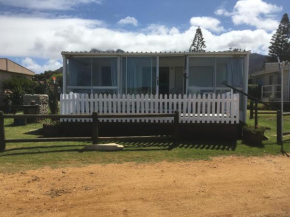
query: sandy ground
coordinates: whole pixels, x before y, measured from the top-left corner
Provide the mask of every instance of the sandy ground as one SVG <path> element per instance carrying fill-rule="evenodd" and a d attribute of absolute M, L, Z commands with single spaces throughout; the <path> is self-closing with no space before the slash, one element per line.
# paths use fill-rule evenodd
<path fill-rule="evenodd" d="M 199 161 L 176 163 L 163 162 L 154 164 L 139 164 L 129 163 L 123 164 L 93 165 L 81 168 L 71 168 L 55 169 L 47 168 L 11 174 L 0 174 L 0 216 L 124 216 L 154 216 L 277 216 L 290 216 L 290 158 L 280 156 L 270 157 L 261 158 L 223 157 L 216 158 L 211 161 Z"/>

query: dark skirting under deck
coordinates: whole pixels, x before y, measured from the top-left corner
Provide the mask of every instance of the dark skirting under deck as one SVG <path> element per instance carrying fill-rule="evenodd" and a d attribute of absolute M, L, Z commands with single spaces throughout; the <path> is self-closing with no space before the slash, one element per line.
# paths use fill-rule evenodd
<path fill-rule="evenodd" d="M 197 139 L 214 140 L 237 140 L 239 133 L 240 129 L 239 124 L 230 124 L 204 123 L 181 123 L 179 126 L 179 136 L 180 140 L 193 140 Z M 99 136 L 102 137 L 132 136 L 138 136 L 161 135 L 172 135 L 173 131 L 173 124 L 167 123 L 133 123 L 99 122 Z M 44 135 L 47 136 L 59 136 L 70 137 L 68 136 L 77 137 L 87 137 L 92 136 L 92 122 L 62 122 L 58 125 L 59 129 L 57 135 L 56 135 L 54 131 L 54 135 Z"/>

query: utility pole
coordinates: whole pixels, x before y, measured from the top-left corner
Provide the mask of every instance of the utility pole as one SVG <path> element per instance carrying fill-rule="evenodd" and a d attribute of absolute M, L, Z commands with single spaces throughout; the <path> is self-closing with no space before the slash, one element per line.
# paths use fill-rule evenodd
<path fill-rule="evenodd" d="M 279 133 L 280 134 L 276 136 L 281 139 L 279 139 L 279 140 L 282 145 L 283 143 L 283 112 L 284 114 L 283 103 L 284 103 L 283 96 L 284 95 L 283 92 L 283 70 L 286 63 L 283 61 L 281 64 L 279 56 L 277 55 L 278 62 L 279 68 L 279 73 L 281 73 L 281 95 L 280 93 L 281 101 L 280 117 L 280 121 L 279 126 L 276 126 L 281 129 L 278 131 Z"/>

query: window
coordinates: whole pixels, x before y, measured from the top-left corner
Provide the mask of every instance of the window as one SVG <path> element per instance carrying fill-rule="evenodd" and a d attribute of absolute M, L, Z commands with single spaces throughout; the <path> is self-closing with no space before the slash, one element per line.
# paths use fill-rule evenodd
<path fill-rule="evenodd" d="M 112 80 L 111 71 L 111 67 L 102 67 L 102 71 L 101 69 L 102 75 L 101 74 L 102 79 L 102 86 L 112 86 Z"/>
<path fill-rule="evenodd" d="M 91 59 L 89 58 L 72 58 L 68 60 L 68 86 L 91 86 Z"/>
<path fill-rule="evenodd" d="M 116 57 L 108 57 L 110 58 L 102 57 L 98 58 L 78 57 L 73 57 L 68 59 L 67 76 L 67 85 L 68 91 L 83 93 L 118 93 L 117 70 L 117 62 L 118 62 Z M 103 91 L 97 91 L 101 89 Z"/>
<path fill-rule="evenodd" d="M 156 94 L 156 57 L 126 57 L 122 58 L 122 89 L 124 94 Z"/>
<path fill-rule="evenodd" d="M 213 87 L 213 67 L 211 66 L 191 66 L 189 69 L 189 75 L 191 79 L 189 81 L 189 86 L 195 87 Z"/>
<path fill-rule="evenodd" d="M 215 62 L 215 58 L 190 58 L 189 63 L 189 88 L 204 87 L 213 87 L 214 85 L 214 72 Z"/>
<path fill-rule="evenodd" d="M 269 85 L 273 85 L 274 83 L 274 75 L 270 75 L 269 78 Z"/>
<path fill-rule="evenodd" d="M 244 57 L 242 57 L 189 57 L 188 61 L 188 93 L 197 94 L 217 92 L 222 91 L 228 89 L 222 84 L 225 82 L 230 85 L 239 88 L 243 88 Z"/>
<path fill-rule="evenodd" d="M 109 86 L 115 86 L 117 89 L 117 58 L 92 58 L 92 78 L 93 82 L 92 86 L 102 87 Z"/>
<path fill-rule="evenodd" d="M 216 61 L 216 86 L 220 87 L 221 86 L 225 86 L 222 83 L 227 81 L 227 67 L 228 59 L 230 58 L 217 58 Z"/>
<path fill-rule="evenodd" d="M 243 74 L 244 66 L 243 68 L 244 61 L 243 63 L 243 58 L 237 57 L 231 57 L 227 58 L 216 58 L 216 86 L 219 87 L 223 86 L 222 82 L 226 82 L 226 83 L 235 87 L 242 87 L 243 85 Z"/>

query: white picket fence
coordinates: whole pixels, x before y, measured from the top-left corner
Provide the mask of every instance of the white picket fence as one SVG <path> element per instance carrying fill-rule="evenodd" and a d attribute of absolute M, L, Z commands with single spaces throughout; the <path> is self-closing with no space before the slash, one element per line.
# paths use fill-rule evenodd
<path fill-rule="evenodd" d="M 100 114 L 137 114 L 158 113 L 163 114 L 170 113 L 174 113 L 174 111 L 179 111 L 180 117 L 180 123 L 231 123 L 229 124 L 239 123 L 239 94 L 232 94 L 230 93 L 218 95 L 213 94 L 195 95 L 163 95 L 108 95 L 96 94 L 94 95 L 70 93 L 71 94 L 61 94 L 60 99 L 60 114 L 92 114 L 94 111 Z M 106 119 L 102 119 L 99 121 L 112 122 L 155 122 L 162 123 L 171 122 L 173 118 L 133 118 L 115 119 L 110 118 Z M 92 119 L 63 119 L 60 121 L 84 121 L 88 122 Z"/>

